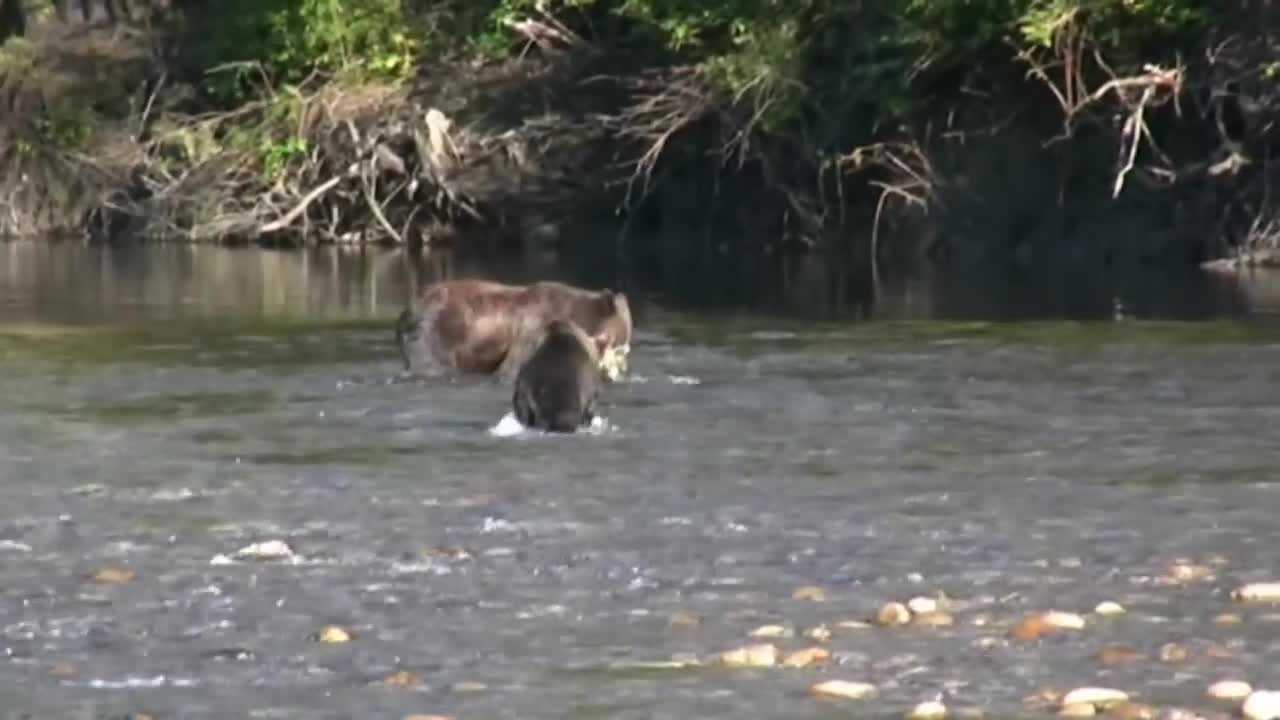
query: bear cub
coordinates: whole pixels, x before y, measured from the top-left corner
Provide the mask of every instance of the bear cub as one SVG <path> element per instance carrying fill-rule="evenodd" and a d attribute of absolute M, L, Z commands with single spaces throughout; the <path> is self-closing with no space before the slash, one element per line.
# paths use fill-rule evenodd
<path fill-rule="evenodd" d="M 599 348 L 573 321 L 553 320 L 547 324 L 540 343 L 517 373 L 512 400 L 514 416 L 526 427 L 554 433 L 572 433 L 593 422 L 595 405 L 600 389 Z"/>

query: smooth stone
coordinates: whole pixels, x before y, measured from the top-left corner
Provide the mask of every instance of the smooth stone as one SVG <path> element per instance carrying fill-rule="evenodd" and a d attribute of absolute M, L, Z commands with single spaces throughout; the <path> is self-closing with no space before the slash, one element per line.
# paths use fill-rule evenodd
<path fill-rule="evenodd" d="M 104 566 L 93 573 L 90 579 L 93 582 L 101 584 L 121 584 L 129 582 L 135 575 L 134 571 L 118 566 Z"/>
<path fill-rule="evenodd" d="M 932 611 L 916 615 L 911 621 L 911 625 L 923 627 L 946 627 L 954 624 L 954 618 L 948 613 L 940 611 Z"/>
<path fill-rule="evenodd" d="M 1175 643 L 1166 643 L 1159 648 L 1159 657 L 1163 662 L 1174 663 L 1178 663 L 1185 662 L 1189 656 L 1188 650 L 1184 647 Z"/>
<path fill-rule="evenodd" d="M 1247 584 L 1233 591 L 1231 595 L 1232 599 L 1241 602 L 1280 602 L 1280 582 L 1259 582 Z"/>
<path fill-rule="evenodd" d="M 1118 603 L 1113 601 L 1102 601 L 1095 607 L 1094 612 L 1100 615 L 1117 615 L 1125 613 L 1126 609 Z"/>
<path fill-rule="evenodd" d="M 1132 662 L 1141 658 L 1142 654 L 1136 649 L 1130 646 L 1119 644 L 1110 644 L 1103 647 L 1100 653 L 1100 660 L 1105 665 L 1114 665 Z"/>
<path fill-rule="evenodd" d="M 419 678 L 414 674 L 407 671 L 398 671 L 388 675 L 383 682 L 385 685 L 393 687 L 408 687 L 420 684 Z"/>
<path fill-rule="evenodd" d="M 1123 701 L 1107 707 L 1104 716 L 1110 720 L 1155 720 L 1158 714 L 1157 708 L 1148 704 L 1130 701 Z"/>
<path fill-rule="evenodd" d="M 823 624 L 809 629 L 804 633 L 806 637 L 821 642 L 826 642 L 832 637 L 832 631 L 827 625 Z"/>
<path fill-rule="evenodd" d="M 1216 700 L 1234 702 L 1242 702 L 1254 691 L 1249 683 L 1237 680 L 1222 680 L 1211 684 L 1206 691 L 1207 696 Z"/>
<path fill-rule="evenodd" d="M 800 668 L 827 663 L 831 658 L 831 652 L 825 648 L 819 647 L 810 647 L 789 653 L 783 659 L 781 664 L 785 667 Z"/>
<path fill-rule="evenodd" d="M 842 680 L 830 680 L 815 684 L 811 688 L 812 693 L 822 696 L 849 699 L 864 699 L 875 695 L 878 691 L 874 685 L 867 683 Z"/>
<path fill-rule="evenodd" d="M 940 720 L 946 717 L 947 713 L 947 709 L 945 705 L 939 701 L 927 701 L 916 704 L 905 716 L 910 720 Z"/>
<path fill-rule="evenodd" d="M 329 644 L 340 644 L 350 642 L 352 638 L 349 632 L 340 626 L 330 625 L 323 628 L 317 633 L 316 638 L 317 642 Z"/>
<path fill-rule="evenodd" d="M 749 637 L 757 639 L 766 639 L 789 638 L 794 636 L 794 630 L 786 626 L 775 624 L 771 624 L 758 627 L 749 633 Z"/>
<path fill-rule="evenodd" d="M 1130 698 L 1127 693 L 1116 689 L 1100 687 L 1081 687 L 1069 691 L 1062 699 L 1063 706 L 1079 704 L 1104 705 L 1126 701 Z"/>
<path fill-rule="evenodd" d="M 771 667 L 777 664 L 778 648 L 770 643 L 760 643 L 746 646 L 721 653 L 720 658 L 721 663 L 728 667 Z"/>
<path fill-rule="evenodd" d="M 1064 717 L 1078 718 L 1085 717 L 1091 717 L 1097 715 L 1097 709 L 1093 704 L 1087 703 L 1080 703 L 1064 706 L 1058 713 L 1059 716 Z"/>
<path fill-rule="evenodd" d="M 1021 619 L 1010 628 L 1009 634 L 1020 640 L 1031 640 L 1038 639 L 1046 635 L 1068 630 L 1081 630 L 1085 625 L 1084 618 L 1076 614 L 1057 611 L 1048 611 L 1027 616 Z"/>
<path fill-rule="evenodd" d="M 793 599 L 797 600 L 819 602 L 825 602 L 829 597 L 828 591 L 822 587 L 809 585 L 811 586 L 803 586 L 794 591 L 792 595 Z"/>
<path fill-rule="evenodd" d="M 1256 690 L 1245 699 L 1241 708 L 1242 715 L 1248 720 L 1275 720 L 1280 719 L 1280 691 Z"/>
<path fill-rule="evenodd" d="M 288 544 L 279 540 L 269 540 L 244 546 L 234 554 L 238 557 L 255 559 L 259 560 L 289 558 L 295 554 Z"/>
<path fill-rule="evenodd" d="M 923 614 L 936 612 L 940 609 L 938 601 L 936 599 L 924 596 L 917 596 L 910 599 L 907 603 L 907 608 L 914 614 Z"/>
<path fill-rule="evenodd" d="M 876 615 L 876 623 L 883 626 L 898 626 L 907 624 L 911 619 L 911 615 L 910 611 L 904 604 L 897 602 L 890 602 L 881 607 Z"/>

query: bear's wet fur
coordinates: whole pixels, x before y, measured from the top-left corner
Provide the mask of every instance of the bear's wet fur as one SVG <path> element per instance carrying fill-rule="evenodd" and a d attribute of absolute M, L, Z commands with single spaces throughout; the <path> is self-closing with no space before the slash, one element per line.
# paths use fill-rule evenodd
<path fill-rule="evenodd" d="M 599 351 L 592 339 L 571 321 L 554 320 L 547 324 L 529 359 L 519 368 L 512 397 L 512 407 L 515 417 L 525 427 L 553 433 L 572 433 L 584 426 L 590 425 L 595 416 L 595 406 L 600 390 Z"/>

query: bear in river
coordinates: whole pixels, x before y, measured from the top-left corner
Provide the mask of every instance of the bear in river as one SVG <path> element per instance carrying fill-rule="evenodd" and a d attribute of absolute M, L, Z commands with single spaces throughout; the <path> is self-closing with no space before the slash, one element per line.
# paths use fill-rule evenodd
<path fill-rule="evenodd" d="M 563 319 L 577 326 L 589 338 L 587 345 L 596 349 L 597 371 L 610 381 L 618 381 L 626 371 L 633 328 L 629 304 L 625 294 L 607 289 L 595 291 L 547 281 L 521 286 L 465 278 L 432 284 L 423 290 L 416 305 L 403 311 L 396 322 L 396 338 L 407 372 L 418 375 L 438 375 L 451 370 L 498 375 L 503 381 L 512 381 L 539 346 L 550 323 Z"/>

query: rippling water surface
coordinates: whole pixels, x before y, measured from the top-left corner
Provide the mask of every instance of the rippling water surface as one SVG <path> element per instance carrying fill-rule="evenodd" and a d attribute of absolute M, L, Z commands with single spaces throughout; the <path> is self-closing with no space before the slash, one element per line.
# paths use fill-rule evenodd
<path fill-rule="evenodd" d="M 911 704 L 940 695 L 951 708 L 984 708 L 990 718 L 1026 713 L 1021 698 L 1041 686 L 1107 685 L 1127 689 L 1151 703 L 1205 709 L 1204 685 L 1225 676 L 1280 686 L 1280 623 L 1275 608 L 1232 605 L 1226 592 L 1242 582 L 1279 577 L 1276 513 L 1280 510 L 1280 328 L 1265 321 L 822 324 L 649 312 L 635 347 L 631 381 L 608 388 L 604 411 L 612 427 L 599 435 L 494 437 L 488 431 L 508 409 L 508 391 L 487 380 L 425 383 L 400 380 L 389 328 L 397 303 L 358 292 L 350 301 L 284 315 L 232 304 L 194 319 L 182 291 L 123 303 L 112 293 L 60 298 L 15 291 L 10 281 L 0 332 L 0 687 L 6 709 L 39 717 L 105 717 L 133 711 L 160 717 L 392 717 L 431 712 L 469 718 L 899 717 Z M 767 623 L 834 627 L 829 666 L 798 669 L 653 668 L 644 663 L 713 654 L 748 643 L 750 630 Z M 868 619 L 883 602 L 943 592 L 956 622 L 945 628 L 839 629 L 838 621 Z M 1009 640 L 1009 622 L 1048 607 L 1087 614 L 1085 631 L 1036 641 Z M 834 702 L 810 698 L 808 687 L 827 678 L 874 682 L 881 692 L 869 700 Z M 236 560 L 240 547 L 282 539 L 297 553 L 291 560 Z M 1160 580 L 1179 559 L 1209 566 L 1213 576 L 1176 585 Z M 1123 642 L 1143 657 L 1128 664 L 1103 664 L 1100 650 Z M 1158 648 L 1172 641 L 1190 652 L 1184 663 L 1160 662 Z M 314 642 L 326 624 L 350 630 L 347 644 Z M 1120 601 L 1129 612 L 1107 619 L 1089 613 L 1102 600 Z M 126 582 L 93 582 L 104 566 L 133 572 Z M 808 584 L 828 591 L 824 603 L 791 597 Z M 383 679 L 397 670 L 414 674 L 418 684 L 390 687 Z M 775 641 L 786 651 L 815 644 L 800 637 Z M 1222 612 L 1239 613 L 1243 623 L 1214 622 Z"/>

